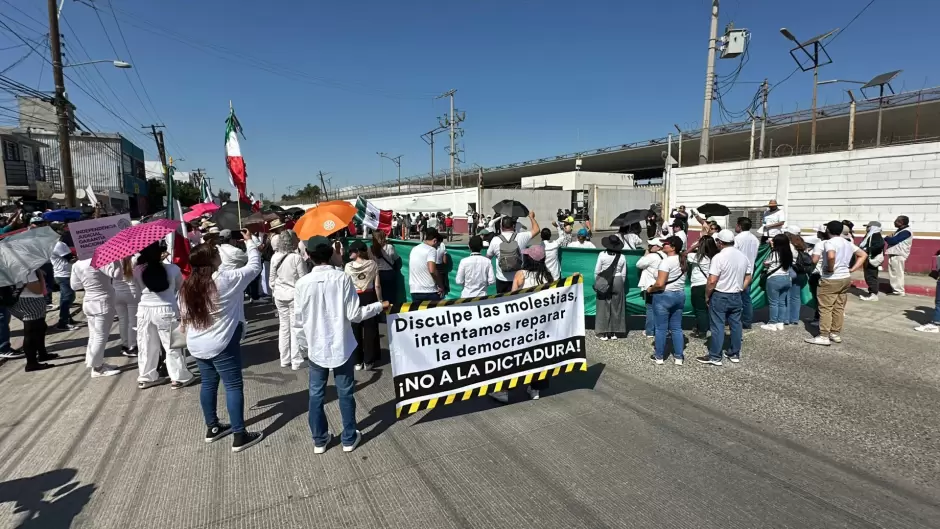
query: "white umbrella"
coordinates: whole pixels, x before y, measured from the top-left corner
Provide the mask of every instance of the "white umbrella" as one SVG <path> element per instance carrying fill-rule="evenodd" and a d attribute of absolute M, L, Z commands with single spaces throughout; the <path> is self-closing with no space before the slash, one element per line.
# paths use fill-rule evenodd
<path fill-rule="evenodd" d="M 59 235 L 49 227 L 40 227 L 7 237 L 0 241 L 0 287 L 24 284 L 29 273 L 39 269 L 46 263 L 50 261 L 54 247 L 59 239 Z"/>

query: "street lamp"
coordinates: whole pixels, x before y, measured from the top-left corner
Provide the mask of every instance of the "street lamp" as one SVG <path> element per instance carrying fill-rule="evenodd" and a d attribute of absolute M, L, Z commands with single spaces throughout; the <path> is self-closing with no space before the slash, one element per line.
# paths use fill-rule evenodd
<path fill-rule="evenodd" d="M 391 157 L 386 153 L 380 152 L 375 153 L 381 157 L 379 158 L 384 158 L 388 159 L 394 163 L 397 167 L 398 171 L 398 189 L 399 195 L 401 192 L 401 161 L 402 155 L 395 157 Z"/>
<path fill-rule="evenodd" d="M 863 95 L 869 99 L 863 91 L 867 88 L 879 87 L 878 108 L 878 120 L 876 142 L 876 147 L 880 146 L 881 142 L 884 90 L 886 85 L 893 95 L 894 91 L 889 82 L 902 72 L 902 70 L 897 70 L 878 75 L 867 82 L 856 81 L 852 80 L 843 80 L 839 79 L 822 81 L 817 84 L 851 83 L 863 85 L 860 89 Z M 847 91 L 852 101 L 853 117 L 854 113 L 855 98 L 851 91 Z M 852 133 L 854 136 L 854 128 Z M 854 119 L 849 120 L 854 122 Z"/>
<path fill-rule="evenodd" d="M 63 65 L 63 68 L 73 67 L 96 64 L 103 63 L 111 63 L 114 67 L 124 69 L 128 69 L 133 68 L 131 64 L 124 61 L 116 60 L 94 60 L 85 62 Z"/>
<path fill-rule="evenodd" d="M 780 32 L 784 37 L 793 42 L 796 46 L 790 50 L 790 54 L 801 70 L 805 72 L 813 69 L 813 91 L 811 137 L 811 153 L 815 153 L 816 143 L 816 128 L 817 118 L 816 114 L 817 102 L 818 74 L 818 68 L 833 62 L 825 48 L 824 41 L 832 36 L 837 30 L 832 30 L 801 43 L 787 28 L 781 28 Z M 811 62 L 811 66 L 804 66 L 802 61 L 795 55 L 799 49 Z"/>

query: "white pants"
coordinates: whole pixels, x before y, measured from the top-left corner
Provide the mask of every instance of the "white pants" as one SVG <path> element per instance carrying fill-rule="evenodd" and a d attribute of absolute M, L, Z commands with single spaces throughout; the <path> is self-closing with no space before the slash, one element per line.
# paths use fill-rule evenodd
<path fill-rule="evenodd" d="M 283 367 L 298 367 L 303 365 L 304 359 L 302 355 L 299 351 L 297 342 L 293 335 L 292 324 L 294 313 L 294 301 L 275 299 L 274 302 L 278 313 L 279 325 L 279 335 L 278 346 L 280 354 L 280 365 Z"/>
<path fill-rule="evenodd" d="M 175 382 L 187 382 L 195 376 L 188 370 L 182 349 L 170 349 L 171 332 L 177 325 L 177 314 L 173 307 L 167 306 L 156 307 L 148 306 L 141 306 L 137 314 L 137 330 L 138 364 L 139 371 L 138 382 L 152 382 L 158 379 L 158 367 L 161 345 L 166 352 L 166 364 L 171 380 Z"/>
<path fill-rule="evenodd" d="M 893 291 L 900 294 L 905 293 L 905 264 L 907 259 L 905 257 L 897 255 L 888 255 L 888 263 L 889 281 Z"/>
<path fill-rule="evenodd" d="M 99 368 L 104 362 L 104 355 L 110 335 L 114 320 L 114 307 L 108 301 L 87 301 L 82 304 L 88 327 L 88 341 L 86 349 L 86 367 Z"/>
<path fill-rule="evenodd" d="M 120 333 L 122 346 L 131 349 L 137 347 L 137 315 L 139 298 L 129 293 L 117 292 L 115 298 L 115 307 L 119 322 Z"/>
<path fill-rule="evenodd" d="M 272 293 L 270 289 L 269 279 L 270 269 L 270 261 L 263 261 L 263 267 L 261 273 L 261 286 L 263 295 L 268 297 L 272 297 Z"/>

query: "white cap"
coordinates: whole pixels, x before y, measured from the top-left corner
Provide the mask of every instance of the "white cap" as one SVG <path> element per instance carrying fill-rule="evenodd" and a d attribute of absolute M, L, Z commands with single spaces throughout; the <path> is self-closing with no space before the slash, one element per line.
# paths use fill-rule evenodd
<path fill-rule="evenodd" d="M 662 246 L 662 241 L 658 238 L 648 239 L 648 246 Z"/>
<path fill-rule="evenodd" d="M 785 232 L 792 234 L 798 235 L 801 233 L 801 229 L 799 226 L 793 225 L 789 225 L 784 228 Z"/>
<path fill-rule="evenodd" d="M 815 246 L 815 245 L 819 243 L 819 238 L 813 235 L 808 235 L 810 236 L 803 236 L 802 238 L 806 244 Z"/>
<path fill-rule="evenodd" d="M 827 228 L 826 224 L 822 224 L 817 227 L 817 232 L 826 233 L 827 233 Z"/>
<path fill-rule="evenodd" d="M 716 238 L 720 241 L 727 243 L 734 243 L 734 234 L 731 230 L 727 229 L 723 229 L 717 234 Z"/>

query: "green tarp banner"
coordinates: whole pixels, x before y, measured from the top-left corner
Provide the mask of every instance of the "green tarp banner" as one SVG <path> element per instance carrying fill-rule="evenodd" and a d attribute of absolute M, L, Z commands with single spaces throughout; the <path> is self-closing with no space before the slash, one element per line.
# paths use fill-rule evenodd
<path fill-rule="evenodd" d="M 560 252 L 561 274 L 566 277 L 578 272 L 584 276 L 584 306 L 586 315 L 591 316 L 596 314 L 596 297 L 593 289 L 594 277 L 594 270 L 598 254 L 606 250 L 600 249 L 563 248 Z M 626 310 L 628 315 L 645 315 L 646 307 L 640 290 L 637 286 L 640 274 L 635 264 L 642 257 L 643 251 L 622 251 L 627 261 L 627 278 L 625 284 L 628 289 L 626 296 Z M 408 285 L 410 251 L 421 242 L 416 241 L 389 240 L 402 260 L 401 277 L 398 283 L 399 303 L 410 301 L 410 292 Z M 446 267 L 449 291 L 445 298 L 455 299 L 460 297 L 461 287 L 455 282 L 459 262 L 470 255 L 470 249 L 465 245 L 456 245 L 446 244 L 446 250 L 452 262 Z M 755 309 L 765 307 L 767 302 L 765 293 L 756 279 L 751 286 L 751 298 Z M 768 245 L 761 245 L 758 254 L 757 263 L 758 273 L 763 267 L 762 263 L 769 253 L 770 249 Z M 691 315 L 692 311 L 690 288 L 687 278 L 686 287 L 686 301 L 685 314 Z M 807 305 L 811 300 L 810 288 L 806 285 L 803 289 L 802 302 Z M 495 286 L 491 286 L 487 293 L 496 294 Z M 366 240 L 367 245 L 372 240 Z"/>

